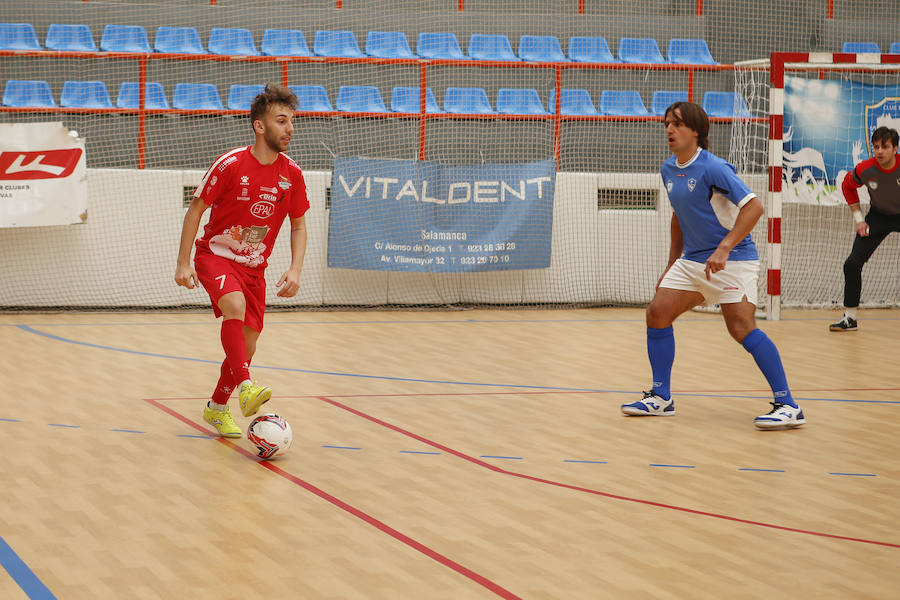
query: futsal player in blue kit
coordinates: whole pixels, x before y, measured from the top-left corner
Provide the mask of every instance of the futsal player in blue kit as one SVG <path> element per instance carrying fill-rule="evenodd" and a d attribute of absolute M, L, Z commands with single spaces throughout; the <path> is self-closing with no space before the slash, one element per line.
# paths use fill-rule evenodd
<path fill-rule="evenodd" d="M 620 407 L 627 416 L 667 416 L 676 414 L 670 388 L 671 374 L 675 353 L 675 342 L 672 324 L 679 315 L 701 304 L 719 303 L 729 334 L 751 354 L 771 387 L 774 398 L 771 411 L 754 419 L 759 429 L 782 429 L 799 427 L 805 423 L 804 414 L 792 397 L 778 350 L 765 333 L 756 327 L 755 318 L 759 257 L 750 233 L 763 212 L 761 201 L 738 176 L 732 165 L 708 151 L 709 117 L 698 104 L 677 101 L 666 109 L 664 122 L 669 149 L 674 154 L 662 165 L 661 173 L 673 210 L 670 249 L 668 263 L 646 312 L 647 344 L 653 379 L 652 389 L 639 400 Z"/>

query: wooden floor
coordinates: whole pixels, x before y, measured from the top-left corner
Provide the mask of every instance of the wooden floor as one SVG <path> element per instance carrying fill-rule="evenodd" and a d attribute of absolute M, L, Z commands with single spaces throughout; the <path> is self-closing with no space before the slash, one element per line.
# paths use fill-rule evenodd
<path fill-rule="evenodd" d="M 900 594 L 900 375 L 896 356 L 900 311 L 862 311 L 858 333 L 828 333 L 837 312 L 785 311 L 782 321 L 759 323 L 780 349 L 795 396 L 807 414 L 807 427 L 794 431 L 757 432 L 751 419 L 768 410 L 769 390 L 750 356 L 728 337 L 719 315 L 688 312 L 675 325 L 677 352 L 673 383 L 678 413 L 674 418 L 626 418 L 618 405 L 635 400 L 649 380 L 643 312 L 634 308 L 560 311 L 346 312 L 269 313 L 252 373 L 276 391 L 266 408 L 284 415 L 294 428 L 294 447 L 280 461 L 259 462 L 245 438 L 232 442 L 214 438 L 200 415 L 221 361 L 218 324 L 209 313 L 0 314 L 3 398 L 0 404 L 0 565 L 0 599 L 287 598 L 320 599 L 897 598 Z"/>

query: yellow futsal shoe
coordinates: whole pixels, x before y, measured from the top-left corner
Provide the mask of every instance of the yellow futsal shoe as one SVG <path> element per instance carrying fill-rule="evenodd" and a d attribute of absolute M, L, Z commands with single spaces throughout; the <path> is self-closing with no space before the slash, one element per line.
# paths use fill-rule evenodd
<path fill-rule="evenodd" d="M 224 410 L 215 410 L 208 405 L 204 407 L 203 416 L 205 421 L 215 427 L 221 436 L 231 438 L 238 438 L 242 436 L 242 431 L 236 424 L 227 405 Z"/>
<path fill-rule="evenodd" d="M 271 398 L 272 391 L 270 387 L 259 385 L 255 382 L 248 381 L 243 382 L 240 387 L 239 398 L 242 414 L 246 417 L 256 414 L 260 407 Z"/>

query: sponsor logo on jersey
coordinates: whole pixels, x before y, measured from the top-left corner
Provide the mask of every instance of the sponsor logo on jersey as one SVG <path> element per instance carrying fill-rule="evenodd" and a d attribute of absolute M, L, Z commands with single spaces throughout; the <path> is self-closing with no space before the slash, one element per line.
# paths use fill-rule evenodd
<path fill-rule="evenodd" d="M 238 201 L 249 201 L 250 199 L 248 192 L 249 190 L 246 188 L 242 188 L 241 193 L 237 198 Z"/>
<path fill-rule="evenodd" d="M 83 152 L 79 147 L 70 149 L 48 150 L 25 152 L 0 152 L 0 180 L 20 180 L 64 178 L 72 174 Z"/>
<path fill-rule="evenodd" d="M 291 188 L 291 184 L 287 177 L 283 175 L 279 175 L 278 187 L 285 191 Z"/>
<path fill-rule="evenodd" d="M 260 218 L 269 218 L 274 212 L 274 203 L 262 200 L 255 203 L 250 207 L 250 211 L 253 216 Z"/>
<path fill-rule="evenodd" d="M 273 194 L 277 194 L 278 192 L 278 188 L 274 187 L 269 188 L 261 185 L 260 190 L 264 192 L 268 192 Z"/>
<path fill-rule="evenodd" d="M 875 190 L 878 188 L 878 183 L 876 180 L 872 180 L 867 183 L 867 184 L 870 189 Z"/>
<path fill-rule="evenodd" d="M 240 185 L 244 186 L 248 186 L 249 184 L 249 176 L 243 175 L 245 176 L 241 176 Z"/>

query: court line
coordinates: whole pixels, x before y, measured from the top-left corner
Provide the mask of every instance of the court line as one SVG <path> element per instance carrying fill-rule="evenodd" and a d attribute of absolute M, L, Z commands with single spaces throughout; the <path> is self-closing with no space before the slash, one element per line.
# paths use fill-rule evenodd
<path fill-rule="evenodd" d="M 0 564 L 31 600 L 56 600 L 56 597 L 22 560 L 1 536 L 0 539 Z"/>
<path fill-rule="evenodd" d="M 378 519 L 300 478 L 286 471 L 269 461 L 261 460 L 249 451 L 225 438 L 220 437 L 216 440 L 255 462 L 260 466 L 288 480 L 354 516 L 404 544 L 487 589 L 502 598 L 509 600 L 522 600 L 520 597 L 496 583 L 393 528 Z M 144 398 L 145 401 L 197 430 L 208 434 L 209 430 L 172 409 L 153 399 Z"/>
<path fill-rule="evenodd" d="M 465 381 L 423 379 L 339 372 L 259 365 L 254 365 L 254 369 L 262 369 L 312 374 L 417 383 L 428 383 L 484 387 L 490 387 L 561 392 L 600 393 L 611 393 L 627 395 L 635 394 L 635 390 L 609 390 L 586 388 L 513 384 L 486 383 Z M 26 325 L 14 326 L 26 332 L 63 342 L 92 348 L 143 356 L 220 365 L 222 361 L 147 352 L 90 343 L 71 339 L 41 331 Z M 832 399 L 828 398 L 794 397 L 799 401 L 814 401 L 883 404 L 900 404 L 900 400 Z M 676 392 L 681 395 L 738 399 L 769 399 L 769 396 L 762 397 L 758 396 L 693 393 L 687 394 Z"/>
<path fill-rule="evenodd" d="M 632 497 L 619 495 L 533 476 L 505 469 L 471 456 L 407 430 L 325 396 L 319 396 L 318 399 L 379 425 L 476 465 L 495 472 L 543 484 L 587 493 L 612 499 L 636 503 L 739 523 L 783 531 L 846 541 L 850 541 L 896 548 L 900 549 L 900 544 L 794 528 L 695 509 Z"/>

